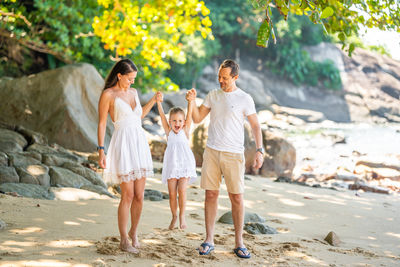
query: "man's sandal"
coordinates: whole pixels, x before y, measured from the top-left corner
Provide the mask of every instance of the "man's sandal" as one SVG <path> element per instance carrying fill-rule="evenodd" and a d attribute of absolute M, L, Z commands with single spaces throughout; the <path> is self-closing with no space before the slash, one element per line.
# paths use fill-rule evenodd
<path fill-rule="evenodd" d="M 236 255 L 237 256 L 241 258 L 250 258 L 251 256 L 250 252 L 246 249 L 248 248 L 242 247 L 238 247 L 233 250 Z M 240 253 L 241 252 L 243 253 Z"/>
<path fill-rule="evenodd" d="M 199 248 L 196 249 L 200 251 L 199 252 L 200 255 L 206 255 L 210 254 L 210 252 L 214 250 L 214 245 L 213 245 L 209 243 L 205 242 L 200 245 L 203 249 L 203 252 L 202 250 L 201 252 Z M 204 251 L 204 250 L 207 246 L 208 248 L 208 249 Z"/>

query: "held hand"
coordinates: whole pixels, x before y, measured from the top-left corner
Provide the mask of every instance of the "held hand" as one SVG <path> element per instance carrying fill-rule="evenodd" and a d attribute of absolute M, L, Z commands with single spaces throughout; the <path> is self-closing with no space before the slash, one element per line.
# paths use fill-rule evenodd
<path fill-rule="evenodd" d="M 193 101 L 196 99 L 197 94 L 196 89 L 193 88 L 187 92 L 186 95 L 186 99 L 188 102 Z"/>
<path fill-rule="evenodd" d="M 258 152 L 256 152 L 254 160 L 253 167 L 254 168 L 258 169 L 262 167 L 264 159 L 264 157 L 262 153 Z"/>
<path fill-rule="evenodd" d="M 104 150 L 100 150 L 99 153 L 99 158 L 98 162 L 101 168 L 104 169 L 106 168 L 106 159 L 105 155 Z"/>
<path fill-rule="evenodd" d="M 163 96 L 162 92 L 158 91 L 156 94 L 156 102 L 163 102 Z"/>

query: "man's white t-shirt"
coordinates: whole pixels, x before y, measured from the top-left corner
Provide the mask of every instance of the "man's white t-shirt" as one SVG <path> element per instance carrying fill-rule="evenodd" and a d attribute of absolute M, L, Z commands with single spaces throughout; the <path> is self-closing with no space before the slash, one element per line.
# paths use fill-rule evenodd
<path fill-rule="evenodd" d="M 207 146 L 213 149 L 220 151 L 236 153 L 244 153 L 244 122 L 246 117 L 256 113 L 255 105 L 252 97 L 239 88 L 238 88 L 231 92 L 225 92 L 221 89 L 216 89 L 208 93 L 203 103 L 205 107 L 210 108 L 210 122 L 208 132 Z"/>

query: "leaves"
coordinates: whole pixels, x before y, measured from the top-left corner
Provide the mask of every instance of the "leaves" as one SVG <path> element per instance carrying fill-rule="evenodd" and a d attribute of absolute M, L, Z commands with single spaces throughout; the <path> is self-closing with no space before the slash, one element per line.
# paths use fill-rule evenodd
<path fill-rule="evenodd" d="M 266 18 L 262 24 L 259 29 L 257 36 L 257 43 L 256 41 L 257 46 L 263 47 L 267 47 L 271 29 L 271 26 L 268 20 Z"/>
<path fill-rule="evenodd" d="M 98 1 L 105 9 L 102 15 L 95 18 L 92 25 L 96 36 L 99 36 L 104 44 L 104 48 L 108 49 L 113 52 L 117 58 L 131 55 L 136 62 L 139 58 L 141 63 L 152 68 L 147 72 L 161 73 L 170 68 L 170 60 L 183 64 L 186 62 L 186 55 L 179 44 L 184 36 L 192 36 L 199 34 L 205 39 L 213 39 L 211 31 L 212 22 L 208 16 L 210 12 L 202 1 L 194 0 L 182 0 L 177 3 L 176 0 L 148 1 L 144 4 L 143 1 L 133 0 L 106 1 Z"/>
<path fill-rule="evenodd" d="M 328 7 L 330 6 L 326 7 L 323 11 L 321 15 L 321 18 L 324 19 L 329 17 L 333 15 L 334 14 L 334 10 L 330 7 Z"/>
<path fill-rule="evenodd" d="M 357 35 L 361 25 L 369 28 L 376 27 L 382 30 L 393 30 L 400 33 L 400 1 L 386 0 L 377 1 L 375 0 L 362 0 L 350 1 L 332 0 L 328 1 L 324 0 L 316 0 L 312 1 L 304 0 L 294 0 L 290 1 L 284 0 L 275 0 L 275 6 L 270 5 L 277 10 L 286 21 L 288 14 L 306 15 L 313 23 L 323 25 L 325 31 L 330 34 L 339 33 L 339 39 L 344 44 L 349 45 L 347 40 L 350 36 Z M 261 6 L 262 1 L 251 0 L 255 9 L 266 9 L 270 7 Z M 263 22 L 259 27 L 265 27 Z M 353 46 L 348 51 L 353 52 Z M 267 43 L 265 39 L 261 41 Z"/>

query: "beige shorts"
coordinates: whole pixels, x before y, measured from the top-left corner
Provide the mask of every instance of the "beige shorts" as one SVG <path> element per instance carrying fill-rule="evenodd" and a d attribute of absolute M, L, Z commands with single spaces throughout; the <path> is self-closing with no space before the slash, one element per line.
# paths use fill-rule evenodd
<path fill-rule="evenodd" d="M 218 151 L 208 147 L 206 147 L 203 156 L 203 160 L 201 180 L 201 188 L 208 190 L 219 190 L 223 174 L 228 193 L 239 194 L 244 193 L 244 183 L 245 161 L 243 153 L 235 153 Z"/>

